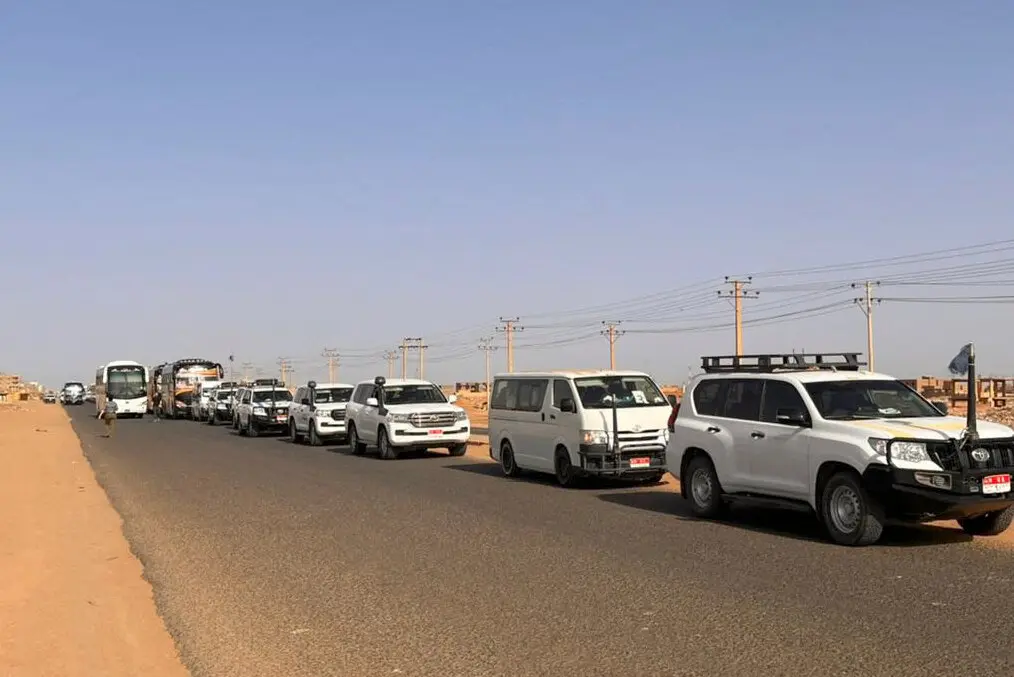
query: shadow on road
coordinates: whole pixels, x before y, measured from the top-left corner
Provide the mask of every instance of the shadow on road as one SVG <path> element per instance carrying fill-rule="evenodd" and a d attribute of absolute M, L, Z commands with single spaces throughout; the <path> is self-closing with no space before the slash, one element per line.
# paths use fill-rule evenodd
<path fill-rule="evenodd" d="M 500 465 L 496 463 L 483 462 L 481 463 L 465 463 L 446 466 L 447 468 L 505 480 L 516 481 L 555 488 L 557 490 L 563 490 L 557 483 L 555 478 L 552 474 L 527 471 L 515 478 L 505 478 Z M 569 487 L 565 490 L 608 490 L 655 486 L 631 481 L 586 477 L 581 479 L 572 487 Z"/>
<path fill-rule="evenodd" d="M 732 508 L 727 519 L 716 522 L 732 527 L 832 545 L 814 516 L 809 514 L 785 510 L 741 506 Z M 958 530 L 932 525 L 887 525 L 882 538 L 877 545 L 883 547 L 911 547 L 934 546 L 951 543 L 968 543 L 973 538 Z M 598 498 L 606 502 L 631 508 L 670 515 L 679 519 L 694 519 L 688 502 L 677 493 L 670 491 L 642 491 L 638 492 L 617 492 L 600 494 Z"/>

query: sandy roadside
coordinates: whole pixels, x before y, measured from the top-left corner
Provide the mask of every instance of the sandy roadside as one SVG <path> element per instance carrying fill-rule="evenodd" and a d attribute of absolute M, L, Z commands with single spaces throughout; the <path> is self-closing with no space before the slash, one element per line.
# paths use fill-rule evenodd
<path fill-rule="evenodd" d="M 1006 549 L 1014 549 L 1014 526 L 1007 531 L 997 537 L 974 537 L 975 543 L 992 547 L 998 547 Z M 470 441 L 467 456 L 477 459 L 493 462 L 490 458 L 489 451 L 488 438 L 484 436 L 473 435 Z M 657 490 L 666 490 L 676 492 L 680 492 L 680 485 L 679 481 L 667 473 L 662 483 L 653 488 Z M 932 525 L 951 529 L 960 530 L 959 525 L 953 521 L 933 522 Z"/>
<path fill-rule="evenodd" d="M 0 405 L 0 457 L 4 470 L 0 475 L 0 594 L 0 675 L 7 677 L 184 677 L 188 674 L 177 658 L 175 646 L 156 612 L 150 588 L 121 531 L 121 521 L 97 483 L 62 407 L 32 403 L 25 405 Z"/>

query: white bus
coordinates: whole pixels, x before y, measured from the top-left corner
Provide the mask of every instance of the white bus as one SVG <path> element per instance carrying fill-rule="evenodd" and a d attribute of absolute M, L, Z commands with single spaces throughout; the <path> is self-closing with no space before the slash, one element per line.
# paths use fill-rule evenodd
<path fill-rule="evenodd" d="M 97 413 L 104 408 L 107 396 L 112 397 L 117 405 L 117 417 L 143 417 L 147 410 L 148 402 L 148 368 L 140 363 L 129 360 L 116 360 L 99 367 L 96 373 L 95 389 Z"/>

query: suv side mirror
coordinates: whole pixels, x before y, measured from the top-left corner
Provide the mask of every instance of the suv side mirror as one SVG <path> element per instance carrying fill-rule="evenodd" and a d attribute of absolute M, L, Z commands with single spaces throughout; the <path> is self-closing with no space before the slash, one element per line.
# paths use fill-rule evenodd
<path fill-rule="evenodd" d="M 939 401 L 935 401 L 931 403 L 941 414 L 946 415 L 949 413 L 949 405 L 945 402 Z"/>
<path fill-rule="evenodd" d="M 301 399 L 300 404 L 303 405 L 309 405 L 310 403 L 310 399 L 305 397 Z"/>
<path fill-rule="evenodd" d="M 776 422 L 780 424 L 801 427 L 810 427 L 810 422 L 805 412 L 798 409 L 778 409 L 775 416 Z"/>
<path fill-rule="evenodd" d="M 374 397 L 370 397 L 366 399 L 365 403 L 367 406 L 374 407 L 378 407 L 379 405 L 378 399 Z"/>
<path fill-rule="evenodd" d="M 575 401 L 571 398 L 563 398 L 560 403 L 560 411 L 567 413 L 576 413 L 576 408 Z"/>
<path fill-rule="evenodd" d="M 448 397 L 448 403 L 453 404 L 458 401 L 457 394 L 453 394 Z"/>

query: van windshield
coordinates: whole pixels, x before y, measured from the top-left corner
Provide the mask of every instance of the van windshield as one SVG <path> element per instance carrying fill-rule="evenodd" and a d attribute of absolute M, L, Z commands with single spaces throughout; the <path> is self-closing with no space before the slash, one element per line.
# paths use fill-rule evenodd
<path fill-rule="evenodd" d="M 668 406 L 668 402 L 656 384 L 648 377 L 637 375 L 628 376 L 612 376 L 577 378 L 574 381 L 584 409 L 599 409 L 612 408 L 614 398 L 617 408 Z"/>

